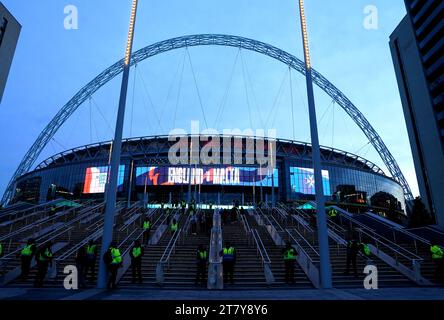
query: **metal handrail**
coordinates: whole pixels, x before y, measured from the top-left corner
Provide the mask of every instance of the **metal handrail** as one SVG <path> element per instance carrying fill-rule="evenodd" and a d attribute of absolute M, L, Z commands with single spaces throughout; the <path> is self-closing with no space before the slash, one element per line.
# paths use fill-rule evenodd
<path fill-rule="evenodd" d="M 264 245 L 261 238 L 260 237 L 258 232 L 257 229 L 252 229 L 251 233 L 252 235 L 252 237 L 256 245 L 257 251 L 260 254 L 263 266 L 266 264 L 271 264 L 271 261 Z"/>
<path fill-rule="evenodd" d="M 406 252 L 415 258 L 412 259 L 414 260 L 421 261 L 425 260 L 424 259 L 411 252 L 379 234 L 373 229 L 357 221 L 352 218 L 345 215 L 340 211 L 339 212 L 341 216 L 341 217 L 345 217 L 350 223 L 358 225 L 362 232 L 379 243 L 387 242 L 386 247 L 390 248 L 391 250 L 396 252 L 409 259 L 411 259 L 405 255 L 400 252 L 402 251 Z M 401 250 L 394 249 L 397 248 Z"/>
<path fill-rule="evenodd" d="M 7 264 L 8 264 L 13 261 L 15 261 L 15 258 L 14 260 L 10 259 L 10 256 L 15 255 L 22 250 L 21 249 L 20 247 L 19 249 L 15 251 L 8 254 L 1 258 L 2 264 L 2 268 L 5 268 Z M 40 242 L 40 246 L 47 244 L 49 242 L 51 242 L 58 237 L 68 231 L 74 227 L 71 227 L 67 230 L 65 230 L 59 233 L 48 239 L 47 239 L 41 243 Z M 6 265 L 5 263 L 6 261 Z"/>
<path fill-rule="evenodd" d="M 158 222 L 161 221 L 159 224 L 160 225 L 164 224 L 167 218 L 167 216 L 163 217 L 161 214 L 152 225 L 153 227 L 156 226 L 157 226 Z M 134 239 L 133 241 L 135 240 L 139 240 L 143 235 L 144 234 L 144 230 L 141 230 Z M 154 216 L 160 209 L 161 208 L 157 208 L 155 209 L 149 213 L 149 216 Z M 124 256 L 128 253 L 131 248 L 131 246 L 128 246 L 123 253 L 122 256 Z M 122 242 L 122 243 L 131 237 L 131 235 L 132 235 L 137 232 L 138 229 L 136 229 L 128 236 Z"/>
<path fill-rule="evenodd" d="M 357 229 L 358 232 L 366 235 L 373 239 L 375 242 L 381 244 L 390 249 L 390 250 L 395 252 L 395 258 L 397 262 L 398 260 L 397 255 L 399 255 L 407 259 L 407 260 L 416 261 L 423 261 L 425 260 L 421 257 L 420 257 L 406 249 L 403 248 L 387 239 L 383 237 L 379 237 L 379 239 L 375 237 L 373 237 L 367 232 L 363 230 L 359 229 Z M 411 257 L 410 257 L 400 251 L 408 252 L 407 253 L 411 255 Z M 381 239 L 388 242 L 388 244 L 380 240 Z M 401 250 L 399 250 L 395 249 L 394 247 L 396 247 Z M 377 245 L 377 249 L 379 250 L 379 246 Z"/>
<path fill-rule="evenodd" d="M 186 221 L 183 227 L 182 227 L 177 231 L 175 231 L 167 246 L 167 247 L 159 262 L 162 264 L 169 263 L 170 258 L 173 252 L 175 251 L 177 243 L 180 237 L 182 232 L 187 229 L 187 225 L 189 225 L 190 221 L 190 216 L 188 216 Z"/>
<path fill-rule="evenodd" d="M 290 232 L 291 231 L 287 229 L 286 231 L 289 238 L 290 239 L 298 245 L 299 249 L 300 250 L 302 251 L 311 263 L 315 265 L 319 264 L 320 259 L 319 254 L 316 250 L 313 250 L 316 255 L 314 255 L 318 258 L 315 260 L 309 255 L 305 249 L 299 242 Z M 310 246 L 312 249 L 311 245 Z M 303 237 L 302 239 L 304 239 Z"/>
<path fill-rule="evenodd" d="M 287 217 L 289 216 L 288 213 L 284 212 L 282 212 L 282 209 L 278 207 L 275 207 L 271 209 L 272 211 L 270 212 L 274 213 L 273 212 L 277 212 L 281 218 L 282 220 L 283 221 L 284 221 L 289 218 Z M 274 211 L 273 210 L 274 208 Z"/>
<path fill-rule="evenodd" d="M 404 233 L 404 234 L 413 238 L 415 239 L 413 240 L 417 240 L 429 246 L 431 245 L 431 243 L 430 241 L 415 234 L 407 230 L 402 229 L 398 229 L 397 232 Z"/>
<path fill-rule="evenodd" d="M 67 210 L 61 215 L 56 215 L 52 216 L 44 217 L 42 219 L 34 221 L 34 222 L 19 229 L 13 232 L 11 232 L 4 236 L 0 238 L 0 241 L 4 241 L 7 239 L 11 238 L 24 232 L 32 229 L 36 227 L 37 226 L 41 227 L 43 224 L 53 222 L 54 224 L 55 220 L 56 220 L 68 215 L 75 211 L 75 210 L 79 208 L 71 208 Z M 27 217 L 23 217 L 19 219 L 21 220 L 29 218 Z M 11 229 L 12 227 L 13 223 L 12 225 L 11 223 Z"/>
<path fill-rule="evenodd" d="M 313 245 L 309 242 L 307 240 L 296 228 L 292 228 L 290 229 L 286 229 L 287 234 L 291 234 L 291 231 L 295 232 L 303 241 L 310 249 L 312 251 L 317 255 L 315 256 L 319 256 L 319 253 Z"/>
<path fill-rule="evenodd" d="M 38 225 L 35 223 L 32 224 L 24 228 L 20 229 L 1 238 L 0 237 L 0 241 L 3 241 L 7 239 L 12 238 L 17 235 L 23 232 L 33 228 Z M 60 230 L 75 223 L 84 218 L 90 211 L 85 211 L 87 212 L 83 215 L 79 216 L 68 222 L 64 223 L 61 227 L 56 229 L 50 232 L 55 232 Z M 43 222 L 39 222 L 41 227 L 41 224 L 50 221 L 50 220 L 45 221 Z M 54 217 L 54 219 L 59 218 L 61 217 L 59 215 L 58 217 Z M 41 236 L 44 237 L 45 235 Z"/>
<path fill-rule="evenodd" d="M 65 252 L 60 256 L 56 258 L 56 261 L 61 262 L 59 261 L 63 261 L 69 257 L 76 252 L 77 252 L 77 250 L 85 245 L 92 239 L 99 236 L 102 232 L 102 224 L 101 226 L 96 228 L 93 232 L 80 242 L 72 247 L 72 248 Z"/>
<path fill-rule="evenodd" d="M 244 227 L 244 231 L 248 234 L 252 233 L 251 232 L 251 228 L 247 220 L 246 221 L 246 217 L 242 215 L 240 215 L 240 219 L 243 226 Z"/>

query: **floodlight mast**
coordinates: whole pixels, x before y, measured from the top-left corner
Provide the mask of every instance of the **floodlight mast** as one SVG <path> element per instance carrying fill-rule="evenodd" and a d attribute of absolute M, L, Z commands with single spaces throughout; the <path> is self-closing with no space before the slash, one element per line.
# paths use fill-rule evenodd
<path fill-rule="evenodd" d="M 299 6 L 304 53 L 306 72 L 306 80 L 307 92 L 309 115 L 311 138 L 314 175 L 316 198 L 318 237 L 320 261 L 320 286 L 324 289 L 332 288 L 332 274 L 330 262 L 327 224 L 325 208 L 325 200 L 323 188 L 321 160 L 315 104 L 313 88 L 313 82 L 310 55 L 307 26 L 305 15 L 304 0 L 299 0 Z"/>
<path fill-rule="evenodd" d="M 138 4 L 138 0 L 133 0 L 131 12 L 130 22 L 124 62 L 123 73 L 118 112 L 117 116 L 114 140 L 111 155 L 110 168 L 108 172 L 108 181 L 105 192 L 105 209 L 104 222 L 99 270 L 97 286 L 100 289 L 105 289 L 107 285 L 107 272 L 105 263 L 102 258 L 107 251 L 112 241 L 113 235 L 114 217 L 116 209 L 116 203 L 117 187 L 120 161 L 124 120 L 125 112 L 131 60 L 137 10 Z"/>

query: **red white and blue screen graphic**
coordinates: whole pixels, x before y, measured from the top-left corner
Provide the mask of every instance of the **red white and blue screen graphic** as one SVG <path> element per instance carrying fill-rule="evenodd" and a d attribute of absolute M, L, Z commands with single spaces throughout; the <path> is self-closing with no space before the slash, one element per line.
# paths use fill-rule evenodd
<path fill-rule="evenodd" d="M 90 167 L 86 169 L 86 173 L 84 183 L 83 193 L 85 194 L 104 193 L 107 181 L 109 166 L 102 166 L 100 167 Z M 124 174 L 125 168 L 124 164 L 119 166 L 118 181 L 118 191 L 122 191 L 124 179 Z"/>
<path fill-rule="evenodd" d="M 301 194 L 310 195 L 315 195 L 315 189 L 314 170 L 310 168 L 294 167 L 290 167 L 290 179 L 292 192 Z M 322 170 L 322 179 L 324 194 L 325 196 L 331 195 L 330 186 L 329 170 Z"/>
<path fill-rule="evenodd" d="M 194 167 L 153 166 L 151 167 L 140 167 L 136 168 L 136 184 L 139 186 L 158 186 L 189 185 L 214 185 L 237 186 L 257 186 L 272 187 L 274 178 L 274 186 L 278 188 L 278 169 L 273 170 L 265 168 L 249 167 L 237 167 L 233 166 L 215 167 L 206 166 Z"/>

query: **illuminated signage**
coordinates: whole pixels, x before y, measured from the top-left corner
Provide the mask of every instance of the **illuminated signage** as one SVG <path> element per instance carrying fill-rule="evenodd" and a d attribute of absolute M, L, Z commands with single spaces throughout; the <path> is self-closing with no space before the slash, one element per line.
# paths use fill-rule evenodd
<path fill-rule="evenodd" d="M 83 194 L 103 193 L 105 191 L 105 187 L 107 182 L 109 166 L 102 166 L 100 167 L 90 167 L 86 169 L 86 173 L 84 183 Z M 125 168 L 124 164 L 119 166 L 118 181 L 118 191 L 122 191 L 124 179 L 124 174 Z"/>
<path fill-rule="evenodd" d="M 290 167 L 290 180 L 292 192 L 297 193 L 309 195 L 316 195 L 315 188 L 314 173 L 313 169 L 309 168 L 295 167 Z M 322 170 L 322 179 L 324 194 L 325 196 L 331 195 L 330 186 L 329 170 Z"/>
<path fill-rule="evenodd" d="M 274 185 L 278 187 L 278 169 L 267 170 L 267 168 L 243 167 L 226 166 L 224 167 L 167 167 L 169 166 L 161 167 L 154 166 L 152 167 L 140 167 L 136 168 L 136 184 L 140 186 L 149 185 L 211 185 L 234 186 L 261 186 L 269 187 L 273 186 L 273 177 L 274 179 Z"/>

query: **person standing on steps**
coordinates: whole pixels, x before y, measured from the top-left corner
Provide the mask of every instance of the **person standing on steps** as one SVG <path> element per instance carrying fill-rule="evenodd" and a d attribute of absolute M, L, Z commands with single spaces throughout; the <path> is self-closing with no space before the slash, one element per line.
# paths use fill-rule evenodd
<path fill-rule="evenodd" d="M 151 227 L 152 225 L 150 220 L 149 217 L 146 217 L 143 222 L 142 229 L 143 227 L 143 242 L 144 244 L 148 244 L 150 236 Z"/>
<path fill-rule="evenodd" d="M 234 284 L 234 268 L 236 260 L 236 251 L 234 247 L 232 246 L 230 242 L 226 242 L 225 247 L 221 250 L 220 254 L 223 258 L 223 266 L 224 282 L 226 282 L 230 279 L 231 284 Z"/>
<path fill-rule="evenodd" d="M 33 257 L 34 257 L 37 250 L 36 243 L 35 245 L 35 240 L 31 238 L 27 242 L 27 243 L 20 252 L 21 266 L 21 272 L 20 279 L 23 280 L 27 280 Z"/>
<path fill-rule="evenodd" d="M 295 266 L 296 258 L 298 254 L 296 250 L 291 244 L 288 240 L 286 244 L 285 248 L 282 249 L 283 258 L 285 266 L 285 281 L 287 284 L 290 283 L 294 284 L 295 282 L 294 273 L 295 275 Z"/>
<path fill-rule="evenodd" d="M 433 262 L 434 262 L 435 266 L 435 278 L 441 280 L 443 279 L 444 259 L 444 252 L 442 248 L 438 245 L 438 241 L 434 240 L 431 243 L 430 250 Z"/>
<path fill-rule="evenodd" d="M 143 281 L 141 268 L 142 270 L 142 258 L 144 254 L 144 249 L 139 240 L 136 240 L 130 252 L 131 259 L 132 275 L 132 282 L 135 283 L 136 281 L 136 276 L 140 285 Z"/>
<path fill-rule="evenodd" d="M 358 253 L 359 253 L 361 247 L 355 235 L 353 235 L 347 244 L 346 266 L 345 276 L 349 274 L 350 266 L 353 265 L 354 276 L 358 278 L 357 265 L 357 261 L 356 263 Z"/>
<path fill-rule="evenodd" d="M 207 271 L 208 253 L 206 249 L 203 245 L 199 245 L 197 249 L 196 260 L 196 277 L 195 284 L 197 285 L 202 284 L 200 285 L 205 285 L 205 283 L 207 275 Z"/>
<path fill-rule="evenodd" d="M 53 254 L 51 248 L 52 250 L 52 244 L 53 243 L 49 242 L 46 244 L 39 250 L 38 251 L 36 255 L 37 261 L 37 272 L 34 284 L 35 285 L 33 286 L 38 288 L 43 287 L 44 280 L 47 274 L 49 266 L 50 267 L 52 267 Z"/>
<path fill-rule="evenodd" d="M 75 262 L 77 270 L 78 280 L 78 281 L 80 288 L 85 288 L 85 282 L 86 272 L 85 272 L 87 264 L 87 249 L 83 246 L 81 246 L 78 250 L 76 255 Z"/>
<path fill-rule="evenodd" d="M 173 235 L 178 229 L 178 223 L 176 219 L 173 219 L 173 220 L 170 226 L 170 230 Z"/>
<path fill-rule="evenodd" d="M 171 210 L 168 206 L 165 210 L 165 213 L 167 218 L 166 222 L 167 220 L 167 225 L 171 224 L 170 223 L 171 215 Z"/>
<path fill-rule="evenodd" d="M 117 247 L 117 243 L 113 241 L 110 245 L 109 249 L 108 249 L 103 258 L 106 265 L 107 265 L 107 269 L 109 274 L 108 283 L 107 285 L 108 289 L 116 289 L 117 287 L 116 280 L 117 282 L 117 276 L 118 270 L 120 267 L 122 263 L 122 259 L 120 251 Z"/>
<path fill-rule="evenodd" d="M 85 270 L 84 275 L 85 273 L 85 280 L 88 276 L 88 272 L 90 272 L 90 275 L 89 282 L 93 283 L 95 280 L 95 268 L 97 256 L 97 246 L 94 240 L 92 240 L 92 239 L 88 241 L 88 244 L 86 248 L 86 261 Z"/>

